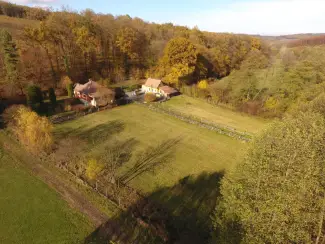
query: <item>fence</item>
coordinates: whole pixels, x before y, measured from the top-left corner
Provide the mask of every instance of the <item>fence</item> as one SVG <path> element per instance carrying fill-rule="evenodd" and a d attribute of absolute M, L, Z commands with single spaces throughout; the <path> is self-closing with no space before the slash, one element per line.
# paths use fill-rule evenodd
<path fill-rule="evenodd" d="M 214 131 L 220 134 L 226 135 L 243 141 L 251 141 L 252 137 L 252 135 L 248 133 L 238 131 L 234 128 L 226 126 L 215 124 L 217 123 L 211 123 L 210 121 L 206 121 L 200 118 L 193 116 L 186 115 L 179 112 L 171 109 L 169 108 L 165 108 L 164 105 L 157 103 L 153 103 L 155 104 L 143 104 L 141 105 L 147 106 L 150 110 L 165 114 L 181 120 L 190 124 L 193 124 L 203 128 L 210 129 L 208 130 Z"/>

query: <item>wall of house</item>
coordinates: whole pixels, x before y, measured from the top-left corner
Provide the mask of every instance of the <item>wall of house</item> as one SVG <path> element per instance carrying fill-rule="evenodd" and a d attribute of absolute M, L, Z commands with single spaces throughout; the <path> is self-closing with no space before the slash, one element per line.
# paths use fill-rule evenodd
<path fill-rule="evenodd" d="M 159 89 L 148 87 L 144 85 L 142 87 L 142 91 L 147 93 L 148 92 L 157 93 L 161 93 Z"/>

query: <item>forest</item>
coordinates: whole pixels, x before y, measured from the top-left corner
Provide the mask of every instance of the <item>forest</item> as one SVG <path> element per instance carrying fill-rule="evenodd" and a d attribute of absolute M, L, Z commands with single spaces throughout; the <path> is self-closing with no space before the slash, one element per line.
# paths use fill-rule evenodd
<path fill-rule="evenodd" d="M 196 28 L 191 29 L 183 26 L 176 26 L 170 23 L 162 24 L 148 23 L 139 18 L 132 18 L 128 16 L 115 16 L 108 14 L 97 14 L 88 9 L 79 13 L 66 9 L 55 11 L 32 8 L 1 2 L 0 14 L 7 16 L 33 20 L 33 24 L 25 26 L 18 32 L 10 33 L 13 28 L 4 28 L 1 32 L 1 40 L 2 44 L 0 77 L 7 93 L 21 95 L 29 85 L 36 85 L 44 89 L 58 89 L 62 87 L 62 79 L 68 77 L 74 83 L 84 83 L 90 78 L 108 86 L 128 79 L 138 80 L 150 77 L 159 78 L 179 89 L 184 94 L 204 99 L 212 104 L 227 105 L 239 111 L 267 117 L 281 117 L 287 109 L 299 99 L 307 99 L 310 94 L 320 86 L 325 73 L 323 62 L 324 49 L 322 47 L 324 36 L 315 36 L 294 40 L 284 48 L 272 45 L 266 37 L 204 32 Z"/>

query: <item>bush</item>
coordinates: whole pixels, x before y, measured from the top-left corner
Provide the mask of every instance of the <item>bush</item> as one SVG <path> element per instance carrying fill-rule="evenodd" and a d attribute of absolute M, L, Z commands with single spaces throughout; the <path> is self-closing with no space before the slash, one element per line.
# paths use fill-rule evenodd
<path fill-rule="evenodd" d="M 71 99 L 73 96 L 73 84 L 69 83 L 71 84 L 67 84 L 66 87 L 68 94 L 68 95 Z"/>
<path fill-rule="evenodd" d="M 55 92 L 53 88 L 50 88 L 48 92 L 49 94 L 49 99 L 53 107 L 55 107 L 57 101 L 56 98 Z"/>
<path fill-rule="evenodd" d="M 145 102 L 153 102 L 157 100 L 157 98 L 155 94 L 153 93 L 146 93 L 144 97 Z"/>
<path fill-rule="evenodd" d="M 17 137 L 20 143 L 24 145 L 28 150 L 34 153 L 38 153 L 49 150 L 51 147 L 53 142 L 52 131 L 53 127 L 49 120 L 45 117 L 41 117 L 36 113 L 24 106 L 20 106 L 11 109 L 8 113 L 13 119 L 10 123 L 10 128 Z"/>
<path fill-rule="evenodd" d="M 206 80 L 201 80 L 197 85 L 198 88 L 201 89 L 207 89 L 208 87 L 208 81 Z"/>

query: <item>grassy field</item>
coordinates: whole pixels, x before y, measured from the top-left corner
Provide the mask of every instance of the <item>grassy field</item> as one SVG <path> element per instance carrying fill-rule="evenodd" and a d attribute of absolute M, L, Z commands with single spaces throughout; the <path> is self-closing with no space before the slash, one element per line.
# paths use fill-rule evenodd
<path fill-rule="evenodd" d="M 242 114 L 220 107 L 209 104 L 201 100 L 192 98 L 184 95 L 174 97 L 167 102 L 162 104 L 165 108 L 169 108 L 185 114 L 193 116 L 225 126 L 231 127 L 243 132 L 256 133 L 262 129 L 267 125 L 267 121 L 262 119 Z"/>
<path fill-rule="evenodd" d="M 91 154 L 95 155 L 103 153 L 105 145 L 120 143 L 124 149 L 128 147 L 130 160 L 120 169 L 120 175 L 125 176 L 134 170 L 137 160 L 145 158 L 150 161 L 158 160 L 165 161 L 162 167 L 158 168 L 155 172 L 146 172 L 130 179 L 129 184 L 134 187 L 148 193 L 163 187 L 169 187 L 179 183 L 179 180 L 191 175 L 198 175 L 203 172 L 212 173 L 232 167 L 235 163 L 243 154 L 248 144 L 229 137 L 192 125 L 162 114 L 151 111 L 148 108 L 137 105 L 129 105 L 127 106 L 114 108 L 113 110 L 105 111 L 86 116 L 76 120 L 57 125 L 55 129 L 55 134 L 57 138 L 65 138 L 69 136 L 77 136 L 88 141 L 91 149 Z"/>
<path fill-rule="evenodd" d="M 13 159 L 6 155 L 2 155 L 0 159 L 0 190 L 1 194 L 0 201 L 0 206 L 1 210 L 0 215 L 0 243 L 29 243 L 33 244 L 54 243 L 82 243 L 84 239 L 94 228 L 85 217 L 69 207 L 67 203 L 61 199 L 58 194 L 44 183 L 30 174 L 29 172 L 16 163 Z"/>

